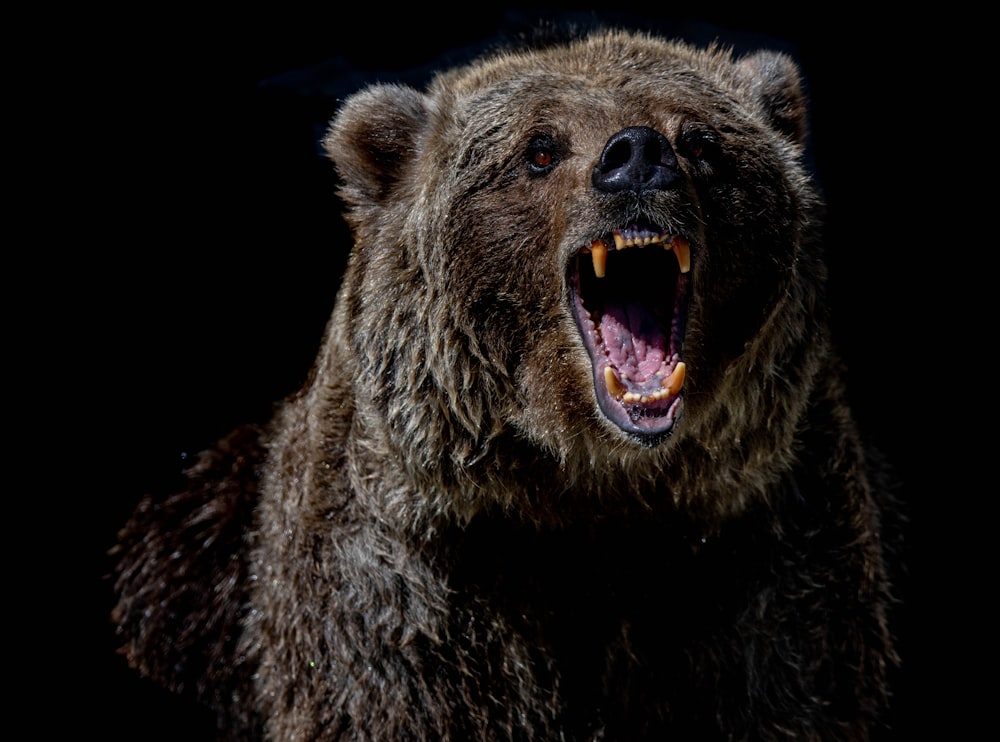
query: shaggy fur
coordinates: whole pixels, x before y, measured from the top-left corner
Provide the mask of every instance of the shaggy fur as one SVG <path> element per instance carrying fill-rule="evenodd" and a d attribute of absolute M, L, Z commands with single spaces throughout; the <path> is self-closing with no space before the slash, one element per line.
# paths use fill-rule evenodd
<path fill-rule="evenodd" d="M 879 461 L 861 445 L 827 328 L 819 198 L 802 163 L 807 113 L 799 73 L 790 58 L 765 50 L 737 60 L 723 48 L 700 49 L 641 35 L 607 31 L 552 46 L 502 52 L 438 76 L 425 91 L 379 84 L 346 100 L 323 142 L 339 173 L 355 244 L 320 355 L 306 388 L 283 404 L 268 427 L 238 430 L 190 468 L 187 488 L 162 501 L 143 500 L 116 547 L 117 622 L 126 658 L 139 671 L 218 710 L 221 733 L 244 740 L 418 740 L 866 739 L 881 728 L 895 656 L 890 628 L 893 505 Z M 646 246 L 615 250 L 615 232 L 659 238 Z M 610 246 L 603 279 L 593 258 Z"/>

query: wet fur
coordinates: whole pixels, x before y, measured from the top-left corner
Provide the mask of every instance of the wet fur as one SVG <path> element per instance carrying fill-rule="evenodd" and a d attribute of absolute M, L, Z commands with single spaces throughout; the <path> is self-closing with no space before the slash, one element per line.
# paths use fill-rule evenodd
<path fill-rule="evenodd" d="M 898 518 L 879 459 L 864 448 L 846 402 L 843 375 L 826 327 L 820 201 L 801 162 L 807 114 L 798 71 L 787 57 L 765 51 L 737 61 L 724 49 L 697 49 L 643 36 L 605 33 L 564 46 L 507 52 L 438 76 L 426 92 L 389 84 L 365 89 L 344 102 L 324 142 L 338 170 L 356 245 L 310 382 L 263 428 L 243 428 L 197 460 L 180 491 L 160 502 L 147 497 L 120 535 L 115 615 L 127 659 L 139 671 L 217 710 L 222 733 L 239 739 L 865 739 L 882 727 L 893 664 L 890 566 Z M 693 295 L 684 351 L 688 369 L 682 417 L 665 443 L 644 446 L 605 419 L 596 405 L 589 362 L 566 302 L 565 266 L 580 245 L 640 214 L 691 235 Z M 712 162 L 685 161 L 686 190 L 641 202 L 607 198 L 590 188 L 590 168 L 609 136 L 626 125 L 652 126 L 676 144 L 692 121 L 723 133 Z M 525 144 L 541 130 L 560 143 L 562 160 L 545 178 L 524 175 Z"/>

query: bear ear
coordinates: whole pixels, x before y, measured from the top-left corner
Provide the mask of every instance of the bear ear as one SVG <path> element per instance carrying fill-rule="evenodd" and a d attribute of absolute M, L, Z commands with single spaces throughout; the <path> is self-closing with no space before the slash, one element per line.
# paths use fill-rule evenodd
<path fill-rule="evenodd" d="M 808 129 L 806 100 L 801 72 L 797 64 L 787 54 L 766 50 L 753 53 L 738 61 L 737 65 L 749 83 L 750 94 L 757 99 L 770 122 L 781 132 L 800 143 L 804 142 Z"/>
<path fill-rule="evenodd" d="M 332 120 L 322 143 L 328 155 L 332 159 L 343 182 L 342 192 L 346 199 L 357 204 L 383 203 L 405 170 L 406 160 L 413 157 L 417 139 L 427 117 L 427 99 L 423 94 L 407 86 L 391 84 L 377 84 L 350 96 Z"/>

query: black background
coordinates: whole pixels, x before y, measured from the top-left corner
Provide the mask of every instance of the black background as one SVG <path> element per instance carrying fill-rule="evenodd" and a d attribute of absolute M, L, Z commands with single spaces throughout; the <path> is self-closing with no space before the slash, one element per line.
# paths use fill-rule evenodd
<path fill-rule="evenodd" d="M 722 12 L 705 5 L 689 13 L 478 5 L 457 13 L 429 7 L 307 10 L 264 6 L 225 13 L 150 7 L 141 13 L 63 19 L 58 71 L 40 74 L 56 112 L 47 117 L 46 159 L 32 170 L 42 196 L 34 227 L 59 238 L 30 251 L 39 285 L 27 312 L 12 316 L 26 343 L 12 366 L 26 375 L 10 402 L 33 410 L 19 435 L 29 443 L 31 475 L 17 488 L 38 512 L 11 515 L 26 582 L 10 605 L 41 636 L 15 643 L 27 695 L 44 697 L 54 713 L 32 716 L 40 731 L 64 724 L 102 739 L 210 739 L 208 717 L 133 675 L 114 652 L 105 551 L 142 492 L 165 486 L 189 454 L 242 421 L 265 418 L 274 402 L 301 385 L 317 350 L 349 244 L 335 197 L 332 167 L 319 151 L 318 138 L 340 99 L 373 80 L 423 84 L 432 68 L 462 61 L 501 35 L 520 32 L 538 18 L 612 21 L 705 42 L 717 38 L 744 50 L 764 45 L 789 51 L 804 67 L 812 109 L 811 158 L 829 204 L 831 287 L 837 339 L 850 365 L 850 384 L 861 425 L 894 461 L 913 522 L 907 543 L 911 575 L 901 588 L 906 604 L 899 631 L 905 662 L 898 697 L 898 738 L 944 732 L 960 740 L 979 714 L 982 685 L 967 668 L 993 646 L 977 633 L 991 583 L 967 592 L 974 563 L 965 553 L 983 499 L 995 495 L 962 461 L 976 447 L 956 400 L 973 382 L 967 371 L 976 359 L 950 326 L 956 313 L 953 274 L 962 256 L 956 213 L 944 194 L 967 186 L 956 165 L 977 151 L 981 130 L 965 95 L 953 30 L 936 17 L 877 18 L 855 12 Z"/>

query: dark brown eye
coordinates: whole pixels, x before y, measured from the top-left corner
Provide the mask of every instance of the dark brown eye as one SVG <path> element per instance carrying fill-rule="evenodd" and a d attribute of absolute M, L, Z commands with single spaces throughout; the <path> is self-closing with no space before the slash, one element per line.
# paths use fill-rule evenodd
<path fill-rule="evenodd" d="M 716 158 L 720 146 L 721 138 L 718 132 L 712 127 L 706 124 L 698 122 L 687 122 L 682 126 L 678 146 L 679 153 L 683 156 L 693 160 L 706 160 L 710 161 Z"/>
<path fill-rule="evenodd" d="M 553 138 L 547 135 L 540 135 L 533 138 L 529 144 L 526 153 L 526 164 L 529 174 L 534 176 L 547 174 L 559 163 L 561 154 L 560 148 Z"/>
<path fill-rule="evenodd" d="M 551 152 L 540 148 L 532 153 L 532 163 L 539 168 L 547 168 L 552 164 L 553 156 Z"/>

